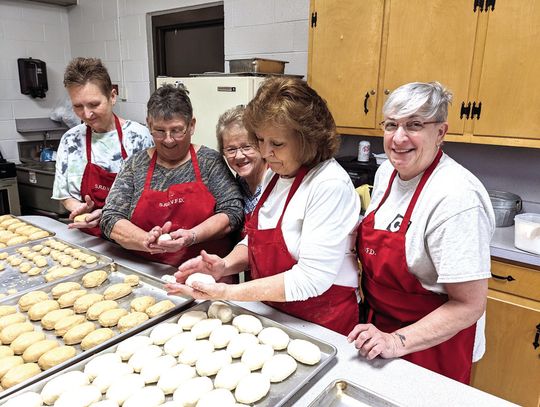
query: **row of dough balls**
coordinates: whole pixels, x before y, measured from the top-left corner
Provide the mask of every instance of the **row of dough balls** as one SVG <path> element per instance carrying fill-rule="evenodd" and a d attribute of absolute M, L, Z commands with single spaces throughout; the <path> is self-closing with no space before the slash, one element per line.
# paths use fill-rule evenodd
<path fill-rule="evenodd" d="M 274 354 L 272 347 L 261 341 L 268 341 L 277 332 L 274 327 L 261 328 L 257 336 L 248 332 L 237 332 L 237 337 L 251 335 L 256 341 L 239 341 L 237 354 L 242 359 L 234 364 L 228 350 L 215 350 L 215 329 L 210 334 L 210 340 L 197 340 L 193 330 L 197 330 L 197 324 L 209 318 L 203 318 L 199 311 L 191 311 L 182 315 L 178 323 L 161 323 L 152 330 L 149 336 L 140 335 L 129 338 L 119 344 L 115 353 L 106 353 L 96 357 L 86 364 L 83 371 L 72 371 L 61 375 L 49 381 L 39 393 L 26 393 L 11 401 L 15 407 L 15 402 L 38 406 L 42 404 L 60 406 L 122 406 L 126 407 L 181 406 L 241 406 L 259 401 L 268 393 L 272 382 L 281 382 L 294 373 L 297 367 L 296 359 L 287 354 Z M 320 355 L 320 351 L 313 343 L 296 339 L 288 342 L 287 346 L 291 355 L 302 359 L 306 357 L 300 355 L 306 347 Z M 228 327 L 252 331 L 258 319 L 250 315 L 242 315 Z M 220 303 L 215 304 L 222 312 L 228 305 Z M 283 337 L 281 333 L 280 338 L 278 347 L 282 347 Z M 165 402 L 166 397 L 172 395 L 172 401 Z M 311 362 L 317 359 L 311 355 Z M 284 331 L 278 330 L 288 337 Z M 224 344 L 218 340 L 219 346 Z M 213 381 L 209 376 L 215 376 Z"/>
<path fill-rule="evenodd" d="M 0 216 L 0 248 L 2 248 L 19 244 L 23 244 L 29 241 L 35 240 L 47 237 L 50 233 L 42 229 L 38 228 L 10 215 Z"/>

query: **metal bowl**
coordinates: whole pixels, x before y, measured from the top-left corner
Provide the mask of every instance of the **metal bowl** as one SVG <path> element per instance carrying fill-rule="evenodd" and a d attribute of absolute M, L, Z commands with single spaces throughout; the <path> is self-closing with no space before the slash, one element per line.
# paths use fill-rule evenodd
<path fill-rule="evenodd" d="M 489 194 L 494 211 L 496 223 L 496 227 L 506 227 L 514 225 L 514 216 L 522 210 L 522 199 L 517 195 L 509 192 L 493 190 L 488 190 Z"/>

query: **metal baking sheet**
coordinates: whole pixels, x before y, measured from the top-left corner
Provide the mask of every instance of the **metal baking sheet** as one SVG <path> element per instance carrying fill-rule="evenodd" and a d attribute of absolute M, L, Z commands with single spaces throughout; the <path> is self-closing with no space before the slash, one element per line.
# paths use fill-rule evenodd
<path fill-rule="evenodd" d="M 403 405 L 391 400 L 361 386 L 344 379 L 339 379 L 329 384 L 326 388 L 314 401 L 310 403 L 308 407 L 395 407 Z"/>
<path fill-rule="evenodd" d="M 33 223 L 26 220 L 24 220 L 19 217 L 12 215 L 8 214 L 10 215 L 0 215 L 3 217 L 9 217 L 13 219 L 17 219 L 20 222 L 24 223 L 24 224 L 33 226 L 42 231 L 48 232 L 49 236 L 50 237 L 55 235 L 55 233 Z M 0 248 L 0 251 L 13 247 L 18 247 L 26 245 L 39 240 L 43 239 L 44 238 L 41 238 L 37 239 L 29 240 L 28 242 L 20 244 L 8 246 L 5 248 Z M 9 230 L 6 228 L 0 227 L 0 231 L 5 230 Z"/>
<path fill-rule="evenodd" d="M 11 266 L 9 262 L 4 259 L 0 260 L 0 264 L 4 265 L 4 270 L 0 272 L 0 294 L 6 294 L 8 297 L 0 300 L 0 304 L 11 295 L 16 295 L 47 283 L 44 276 L 49 269 L 54 266 L 60 264 L 49 255 L 43 255 L 47 260 L 47 266 L 43 266 L 43 271 L 39 274 L 35 276 L 30 276 L 26 273 L 19 272 L 19 266 Z M 62 243 L 71 249 L 77 249 L 86 254 L 96 257 L 97 261 L 90 264 L 83 262 L 76 272 L 78 274 L 99 268 L 105 267 L 114 261 L 110 258 L 100 254 L 92 250 L 84 248 L 54 237 L 50 237 L 31 242 L 21 245 L 4 248 L 0 253 L 5 253 L 9 256 L 14 255 L 26 262 L 33 262 L 25 258 L 19 251 L 26 246 L 31 248 L 40 245 L 46 247 L 46 242 L 51 241 Z M 8 290 L 16 290 L 15 294 L 9 294 Z"/>
<path fill-rule="evenodd" d="M 268 395 L 258 402 L 250 404 L 251 406 L 264 407 L 276 407 L 285 405 L 288 400 L 303 387 L 309 384 L 310 380 L 317 374 L 322 371 L 335 356 L 337 352 L 336 348 L 332 345 L 294 329 L 278 323 L 270 319 L 250 311 L 234 304 L 225 302 L 232 308 L 234 315 L 247 314 L 253 315 L 260 319 L 264 327 L 279 327 L 289 334 L 292 339 L 303 339 L 308 340 L 318 345 L 322 353 L 321 361 L 316 366 L 309 366 L 298 363 L 297 371 L 283 382 L 279 383 L 272 383 Z M 56 373 L 55 376 L 69 371 L 76 370 L 83 371 L 86 364 L 91 360 L 101 354 L 115 352 L 119 343 L 114 344 L 114 345 L 70 366 L 61 372 Z M 212 301 L 205 301 L 180 313 L 160 322 L 177 322 L 181 315 L 185 312 L 193 310 L 202 310 L 207 311 Z M 24 392 L 31 391 L 39 393 L 47 382 L 53 377 L 49 377 L 47 381 L 43 380 L 34 383 L 3 401 L 6 401 Z M 136 335 L 149 335 L 151 331 L 157 324 L 141 331 Z M 167 395 L 166 401 L 172 400 L 172 395 Z M 282 351 L 276 351 L 276 353 L 286 353 L 286 350 Z"/>
<path fill-rule="evenodd" d="M 194 299 L 177 296 L 169 296 L 163 288 L 164 282 L 157 278 L 124 266 L 114 263 L 107 266 L 109 277 L 101 286 L 87 289 L 88 293 L 103 293 L 110 285 L 124 281 L 125 276 L 133 274 L 139 276 L 139 285 L 133 288 L 133 292 L 128 296 L 118 299 L 119 307 L 130 310 L 130 303 L 134 298 L 145 295 L 153 296 L 158 301 L 169 299 L 176 304 L 175 308 L 148 320 L 142 324 L 122 333 L 118 331 L 116 327 L 110 327 L 117 334 L 112 338 L 95 347 L 85 351 L 81 350 L 80 345 L 73 345 L 77 350 L 76 356 L 29 379 L 0 393 L 0 400 L 31 384 L 48 377 L 57 372 L 104 349 L 173 315 L 193 302 Z M 50 293 L 53 287 L 61 282 L 72 281 L 81 282 L 85 273 L 80 273 L 39 287 L 40 290 Z M 55 339 L 63 345 L 63 338 L 55 336 L 54 331 L 43 330 L 39 321 L 32 321 L 36 331 L 41 331 L 45 333 L 46 339 Z M 6 299 L 1 305 L 16 305 L 23 292 Z M 97 321 L 93 321 L 98 329 L 100 325 Z"/>

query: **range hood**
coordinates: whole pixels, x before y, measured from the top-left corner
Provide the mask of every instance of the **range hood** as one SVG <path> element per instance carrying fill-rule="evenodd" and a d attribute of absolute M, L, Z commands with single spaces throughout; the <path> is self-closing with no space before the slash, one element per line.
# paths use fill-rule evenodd
<path fill-rule="evenodd" d="M 63 6 L 67 7 L 68 6 L 73 6 L 78 4 L 78 0 L 28 0 L 30 1 L 55 5 Z"/>

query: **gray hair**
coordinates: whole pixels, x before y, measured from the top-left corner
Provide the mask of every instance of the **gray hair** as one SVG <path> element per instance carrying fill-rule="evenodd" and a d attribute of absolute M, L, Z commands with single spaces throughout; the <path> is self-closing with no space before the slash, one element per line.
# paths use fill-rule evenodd
<path fill-rule="evenodd" d="M 447 120 L 448 112 L 448 106 L 452 100 L 452 94 L 449 90 L 445 89 L 443 85 L 438 82 L 412 82 L 399 87 L 392 92 L 386 101 L 383 108 L 383 116 L 398 119 L 414 116 L 419 116 L 425 119 L 432 119 L 443 122 Z"/>
<path fill-rule="evenodd" d="M 182 86 L 176 87 L 170 84 L 166 84 L 154 91 L 147 104 L 147 121 L 149 122 L 154 119 L 170 120 L 179 116 L 183 117 L 188 124 L 191 121 L 193 114 L 192 104 L 188 95 L 189 92 Z"/>
<path fill-rule="evenodd" d="M 219 118 L 216 127 L 216 135 L 218 143 L 219 150 L 222 151 L 223 149 L 223 135 L 226 129 L 235 125 L 240 127 L 244 127 L 243 122 L 243 117 L 245 109 L 245 105 L 239 105 L 224 112 Z"/>

